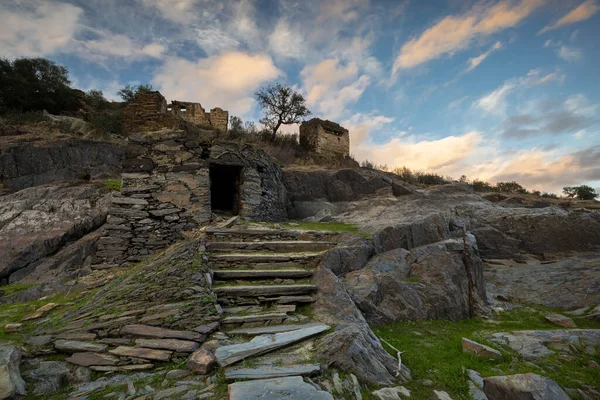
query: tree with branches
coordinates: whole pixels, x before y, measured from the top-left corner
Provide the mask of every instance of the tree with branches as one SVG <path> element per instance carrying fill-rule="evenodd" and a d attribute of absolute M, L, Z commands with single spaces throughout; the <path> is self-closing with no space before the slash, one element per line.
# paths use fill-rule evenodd
<path fill-rule="evenodd" d="M 575 197 L 579 200 L 593 200 L 600 196 L 595 190 L 595 189 L 589 186 L 585 185 L 581 185 L 579 186 L 568 186 L 563 188 L 563 192 L 567 197 L 571 198 L 575 198 Z"/>
<path fill-rule="evenodd" d="M 150 84 L 140 84 L 136 86 L 129 84 L 119 90 L 117 94 L 127 103 L 131 102 L 135 97 L 139 93 L 145 93 L 150 92 L 154 90 L 153 86 Z"/>
<path fill-rule="evenodd" d="M 275 140 L 278 129 L 283 125 L 288 125 L 301 122 L 303 117 L 310 115 L 310 111 L 307 107 L 303 95 L 295 91 L 290 87 L 277 83 L 278 84 L 268 86 L 257 91 L 255 95 L 264 113 L 264 117 L 259 121 L 271 130 L 273 142 Z"/>

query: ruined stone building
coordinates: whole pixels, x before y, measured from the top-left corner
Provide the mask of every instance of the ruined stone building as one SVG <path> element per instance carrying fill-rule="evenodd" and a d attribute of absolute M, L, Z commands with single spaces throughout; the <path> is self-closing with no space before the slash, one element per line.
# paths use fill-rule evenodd
<path fill-rule="evenodd" d="M 140 93 L 126 106 L 124 113 L 125 119 L 123 128 L 125 133 L 134 133 L 156 131 L 168 129 L 175 129 L 179 128 L 181 124 L 181 120 L 200 126 L 226 132 L 228 123 L 228 112 L 219 108 L 213 108 L 208 112 L 198 103 L 174 101 L 168 104 L 165 98 L 157 90 L 152 92 Z"/>
<path fill-rule="evenodd" d="M 93 263 L 97 269 L 136 263 L 167 247 L 180 237 L 182 231 L 187 231 L 209 224 L 215 214 L 223 216 L 237 215 L 252 220 L 281 220 L 286 218 L 286 194 L 282 171 L 272 158 L 265 153 L 245 145 L 204 143 L 201 137 L 176 130 L 133 134 L 127 139 L 130 143 L 123 166 L 122 182 L 120 192 L 113 195 L 107 220 Z"/>
<path fill-rule="evenodd" d="M 304 122 L 300 125 L 300 145 L 308 151 L 312 151 L 316 153 L 334 155 L 345 157 L 349 157 L 349 131 L 338 124 L 328 120 L 323 120 L 318 118 L 314 118 Z"/>

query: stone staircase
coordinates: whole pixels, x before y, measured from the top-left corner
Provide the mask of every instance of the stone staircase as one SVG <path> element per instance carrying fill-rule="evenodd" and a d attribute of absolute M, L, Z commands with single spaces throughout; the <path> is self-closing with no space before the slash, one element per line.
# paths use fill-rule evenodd
<path fill-rule="evenodd" d="M 229 400 L 263 398 L 265 391 L 276 390 L 279 396 L 290 398 L 330 399 L 330 394 L 318 390 L 304 381 L 303 377 L 320 373 L 321 368 L 310 354 L 311 339 L 328 330 L 329 326 L 311 320 L 310 316 L 305 314 L 306 305 L 314 301 L 313 296 L 317 289 L 310 279 L 324 252 L 336 245 L 334 232 L 307 231 L 279 229 L 252 229 L 238 226 L 234 228 L 210 228 L 206 230 L 209 266 L 213 271 L 213 289 L 223 310 L 222 324 L 223 330 L 228 336 L 236 338 L 236 343 L 218 348 L 215 353 L 218 363 L 225 368 L 225 376 L 229 384 Z"/>

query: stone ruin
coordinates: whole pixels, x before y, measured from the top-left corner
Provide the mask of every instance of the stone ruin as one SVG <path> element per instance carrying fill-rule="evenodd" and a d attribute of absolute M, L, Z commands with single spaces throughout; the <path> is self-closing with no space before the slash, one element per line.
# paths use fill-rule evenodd
<path fill-rule="evenodd" d="M 132 264 L 144 260 L 152 254 L 169 246 L 180 237 L 182 233 L 208 224 L 216 214 L 224 217 L 237 215 L 250 220 L 281 220 L 286 218 L 286 193 L 281 170 L 271 157 L 260 151 L 244 145 L 204 143 L 199 135 L 186 134 L 176 130 L 130 135 L 126 159 L 123 164 L 122 182 L 120 192 L 113 195 L 108 217 L 92 264 L 93 268 L 100 269 Z"/>
<path fill-rule="evenodd" d="M 128 134 L 142 132 L 147 132 L 181 128 L 182 120 L 192 124 L 224 132 L 227 132 L 228 122 L 228 112 L 219 108 L 213 108 L 207 113 L 200 103 L 174 101 L 168 104 L 165 98 L 158 91 L 139 93 L 126 107 L 124 112 L 125 118 L 123 128 L 124 132 Z"/>
<path fill-rule="evenodd" d="M 349 131 L 338 124 L 334 122 L 317 118 L 303 122 L 300 126 L 300 133 L 299 137 L 301 146 L 307 150 L 320 154 L 336 155 L 345 158 L 349 156 Z"/>

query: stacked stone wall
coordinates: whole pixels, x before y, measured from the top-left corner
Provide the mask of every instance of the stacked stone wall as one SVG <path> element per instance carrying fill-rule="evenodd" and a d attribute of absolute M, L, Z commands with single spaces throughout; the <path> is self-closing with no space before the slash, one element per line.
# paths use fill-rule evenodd
<path fill-rule="evenodd" d="M 94 269 L 107 268 L 139 262 L 156 252 L 167 247 L 180 238 L 182 233 L 209 224 L 212 217 L 210 197 L 210 178 L 209 169 L 211 164 L 236 165 L 241 167 L 239 215 L 244 218 L 258 220 L 280 220 L 286 218 L 286 194 L 281 170 L 269 156 L 262 152 L 249 147 L 230 144 L 218 145 L 203 143 L 197 136 L 187 135 L 182 131 L 132 135 L 128 138 L 129 142 L 120 192 L 113 194 L 109 212 L 93 263 Z"/>
<path fill-rule="evenodd" d="M 228 112 L 219 108 L 212 108 L 209 114 L 210 120 L 210 124 L 216 129 L 223 132 L 227 132 L 228 122 Z"/>
<path fill-rule="evenodd" d="M 340 156 L 345 157 L 349 157 L 349 131 L 337 124 L 330 121 L 326 121 L 315 118 L 312 120 L 302 123 L 300 127 L 300 145 L 306 149 L 315 153 Z"/>

